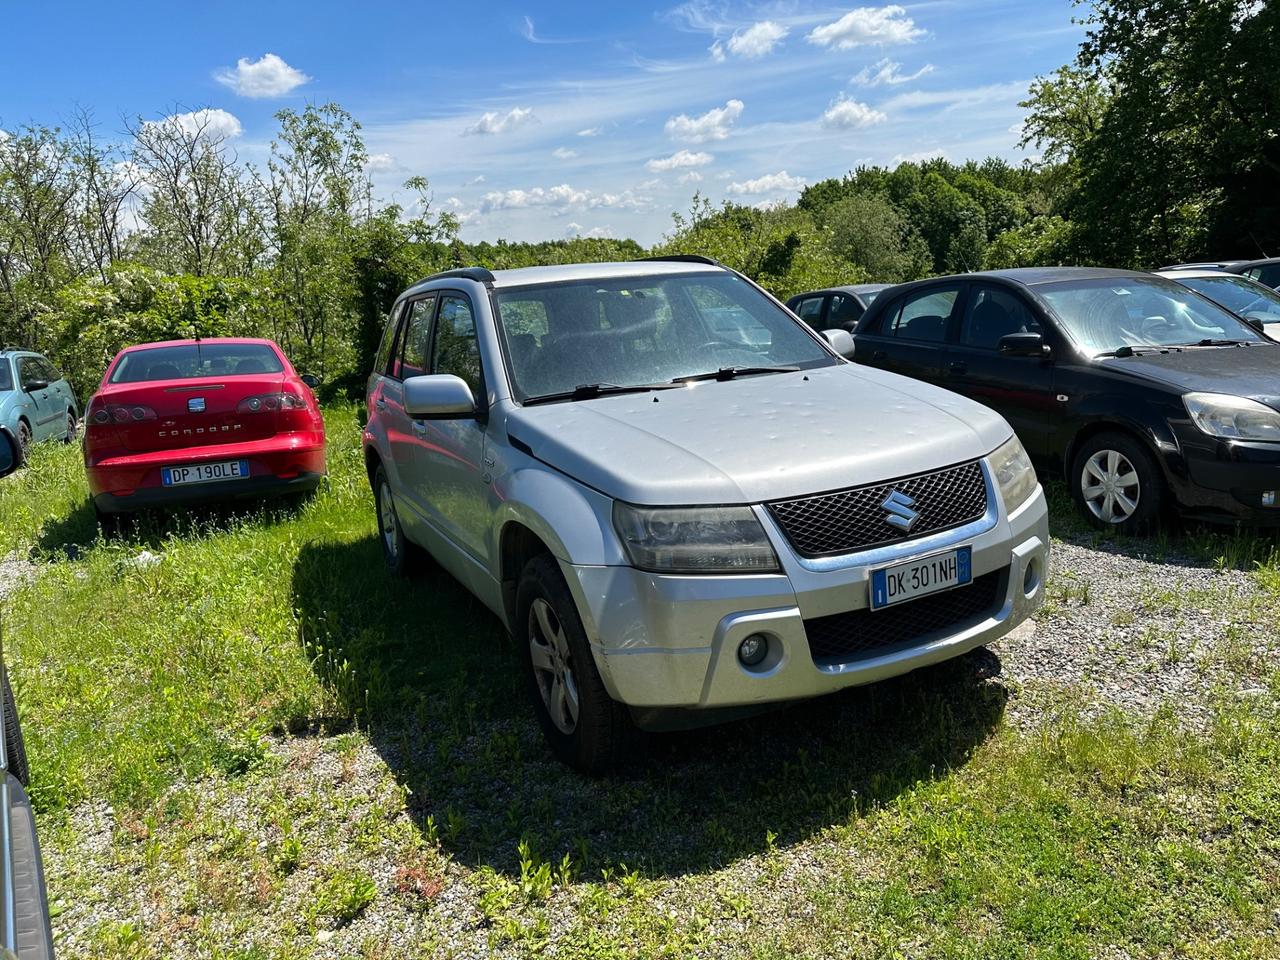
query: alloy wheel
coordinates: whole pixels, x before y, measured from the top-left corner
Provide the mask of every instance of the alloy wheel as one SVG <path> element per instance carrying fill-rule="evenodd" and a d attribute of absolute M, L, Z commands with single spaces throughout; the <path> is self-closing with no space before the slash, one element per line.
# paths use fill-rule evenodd
<path fill-rule="evenodd" d="M 1128 458 L 1118 451 L 1110 449 L 1096 451 L 1086 462 L 1080 480 L 1082 497 L 1090 512 L 1098 519 L 1107 524 L 1120 524 L 1132 517 L 1138 508 L 1141 492 L 1141 487 L 1138 473 Z"/>
<path fill-rule="evenodd" d="M 562 624 L 551 605 L 540 596 L 530 605 L 528 631 L 529 650 L 535 679 L 544 704 L 554 725 L 563 734 L 572 734 L 577 726 L 579 711 L 579 691 L 572 667 L 569 643 Z"/>
<path fill-rule="evenodd" d="M 384 482 L 379 485 L 379 518 L 384 547 L 388 556 L 392 562 L 398 559 L 398 520 L 396 515 L 393 497 L 388 483 Z"/>

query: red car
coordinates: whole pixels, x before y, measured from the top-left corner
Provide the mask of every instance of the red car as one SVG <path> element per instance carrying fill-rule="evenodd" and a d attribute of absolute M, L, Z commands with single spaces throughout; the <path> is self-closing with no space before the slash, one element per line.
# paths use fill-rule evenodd
<path fill-rule="evenodd" d="M 324 423 L 311 385 L 298 375 L 279 347 L 270 340 L 229 338 L 161 342 L 128 347 L 117 355 L 89 403 L 85 417 L 84 456 L 90 490 L 99 516 L 170 505 L 309 492 L 317 486 L 326 472 Z"/>

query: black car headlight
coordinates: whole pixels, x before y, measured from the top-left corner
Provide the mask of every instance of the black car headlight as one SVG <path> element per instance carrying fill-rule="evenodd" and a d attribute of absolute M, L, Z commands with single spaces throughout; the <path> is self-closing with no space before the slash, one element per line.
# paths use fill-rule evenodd
<path fill-rule="evenodd" d="M 1280 441 L 1280 411 L 1254 400 L 1234 396 L 1209 393 L 1190 393 L 1183 396 L 1184 403 L 1192 420 L 1199 429 L 1209 435 L 1222 438 L 1261 441 Z"/>
<path fill-rule="evenodd" d="M 766 573 L 779 571 L 778 558 L 759 521 L 749 506 L 720 506 L 685 508 L 644 507 L 615 502 L 613 512 L 614 526 L 633 565 L 646 571 L 666 573 Z"/>

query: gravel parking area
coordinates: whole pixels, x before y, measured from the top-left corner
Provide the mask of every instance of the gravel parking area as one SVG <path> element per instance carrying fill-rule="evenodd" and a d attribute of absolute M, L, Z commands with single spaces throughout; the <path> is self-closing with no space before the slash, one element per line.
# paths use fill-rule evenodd
<path fill-rule="evenodd" d="M 1013 696 L 1008 714 L 1013 722 L 1034 722 L 1038 717 L 1037 690 L 1073 688 L 1083 701 L 1148 715 L 1165 703 L 1175 703 L 1184 721 L 1206 717 L 1214 690 L 1243 696 L 1263 692 L 1264 678 L 1276 667 L 1280 647 L 1274 597 L 1253 573 L 1209 563 L 1189 555 L 1164 553 L 1156 542 L 1137 539 L 1111 542 L 1084 535 L 1054 543 L 1047 599 L 1033 632 L 995 644 L 1005 680 L 1025 696 Z"/>
<path fill-rule="evenodd" d="M 0 602 L 10 593 L 17 589 L 34 574 L 34 565 L 30 562 L 13 555 L 0 559 Z"/>

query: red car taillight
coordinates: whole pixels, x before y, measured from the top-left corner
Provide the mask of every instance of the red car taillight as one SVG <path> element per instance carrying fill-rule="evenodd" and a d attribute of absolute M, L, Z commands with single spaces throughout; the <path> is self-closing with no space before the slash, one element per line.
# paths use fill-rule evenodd
<path fill-rule="evenodd" d="M 237 409 L 238 413 L 247 414 L 265 412 L 271 412 L 305 410 L 307 406 L 305 401 L 300 397 L 294 394 L 286 392 L 280 392 L 251 396 L 239 402 Z"/>
<path fill-rule="evenodd" d="M 143 405 L 119 405 L 105 403 L 95 400 L 86 415 L 86 421 L 89 426 L 96 426 L 117 425 L 158 419 L 156 412 L 150 407 Z"/>

